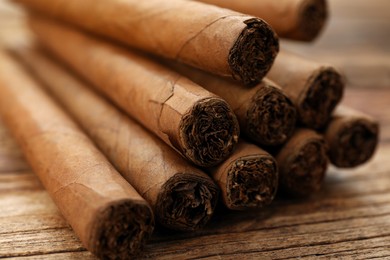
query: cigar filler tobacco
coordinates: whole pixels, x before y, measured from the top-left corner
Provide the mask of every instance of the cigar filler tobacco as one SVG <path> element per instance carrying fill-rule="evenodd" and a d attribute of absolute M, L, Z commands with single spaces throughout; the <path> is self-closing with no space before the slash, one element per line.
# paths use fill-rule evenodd
<path fill-rule="evenodd" d="M 225 101 L 178 74 L 159 65 L 141 56 L 99 41 L 74 30 L 45 19 L 35 17 L 30 20 L 31 27 L 45 46 L 92 83 L 92 85 L 109 97 L 119 106 L 140 123 L 182 154 L 186 158 L 199 166 L 208 167 L 218 164 L 231 154 L 238 140 L 239 130 L 237 119 L 230 107 Z"/>
<path fill-rule="evenodd" d="M 211 217 L 218 198 L 218 189 L 211 178 L 185 161 L 181 156 L 155 136 L 148 132 L 101 97 L 89 89 L 87 85 L 56 64 L 41 52 L 31 50 L 19 50 L 16 54 L 44 84 L 46 88 L 69 112 L 125 178 L 150 204 L 154 211 L 157 220 L 166 227 L 178 230 L 194 230 L 203 227 Z"/>
<path fill-rule="evenodd" d="M 50 0 L 15 0 L 29 8 L 41 13 L 73 24 L 96 33 L 110 37 L 136 48 L 182 62 L 222 76 L 229 76 L 243 81 L 245 85 L 256 84 L 267 72 L 271 66 L 279 48 L 278 39 L 271 27 L 261 19 L 214 6 L 208 5 L 194 1 L 172 0 L 167 1 L 153 0 L 144 1 L 132 0 L 96 0 Z"/>
<path fill-rule="evenodd" d="M 379 124 L 372 117 L 348 107 L 344 106 L 339 106 L 335 111 L 330 122 L 325 129 L 324 134 L 326 140 L 329 146 L 329 156 L 331 163 L 338 167 L 351 168 L 362 164 L 369 160 L 373 155 L 379 140 Z"/>
<path fill-rule="evenodd" d="M 323 182 L 326 172 L 328 164 L 327 146 L 323 137 L 311 129 L 298 128 L 289 141 L 280 148 L 275 157 L 277 161 L 279 169 L 279 178 L 280 182 L 279 190 L 286 194 L 294 196 L 308 196 L 319 190 Z"/>
<path fill-rule="evenodd" d="M 87 249 L 101 258 L 127 258 L 137 253 L 151 233 L 154 225 L 153 215 L 150 208 L 144 199 L 119 174 L 115 169 L 69 117 L 57 106 L 53 102 L 26 73 L 22 68 L 5 53 L 0 53 L 0 115 L 21 147 L 29 163 L 64 216 Z"/>
<path fill-rule="evenodd" d="M 278 168 L 275 159 L 269 153 L 254 145 L 241 140 L 235 152 L 224 162 L 216 167 L 209 170 L 211 174 L 220 187 L 222 199 L 227 208 L 235 210 L 242 210 L 252 208 L 258 208 L 266 206 L 272 202 L 277 191 L 278 183 Z"/>

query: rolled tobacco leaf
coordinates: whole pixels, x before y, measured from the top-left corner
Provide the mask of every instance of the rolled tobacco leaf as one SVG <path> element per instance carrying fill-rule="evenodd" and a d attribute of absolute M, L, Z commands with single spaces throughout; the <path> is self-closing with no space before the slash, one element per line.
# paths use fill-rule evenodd
<path fill-rule="evenodd" d="M 154 221 L 152 212 L 146 201 L 135 190 L 115 169 L 69 117 L 57 106 L 23 70 L 20 66 L 5 53 L 0 53 L 0 115 L 21 147 L 29 163 L 50 195 L 85 247 L 100 258 L 109 259 L 128 258 L 139 252 L 142 246 L 153 230 Z"/>
<path fill-rule="evenodd" d="M 239 12 L 256 16 L 261 18 L 268 22 L 280 37 L 304 41 L 312 41 L 318 36 L 324 26 L 328 16 L 327 0 L 321 0 L 246 0 L 197 0 L 204 3 L 213 4 L 222 7 L 231 9 Z"/>
<path fill-rule="evenodd" d="M 324 134 L 326 140 L 329 146 L 329 154 L 330 162 L 336 166 L 348 168 L 357 166 L 363 164 L 371 158 L 377 146 L 379 138 L 379 123 L 370 116 L 345 106 L 339 106 L 335 111 L 330 122 L 326 127 Z"/>
<path fill-rule="evenodd" d="M 318 63 L 311 61 L 289 52 L 285 51 L 281 51 L 276 60 L 274 65 L 268 74 L 267 77 L 279 85 L 291 99 L 297 108 L 299 121 L 307 127 L 317 129 L 321 128 L 328 122 L 335 107 L 341 100 L 344 90 L 344 78 L 336 69 L 331 66 Z"/>
<path fill-rule="evenodd" d="M 161 62 L 171 67 L 175 70 L 211 92 L 220 96 L 229 103 L 237 117 L 240 127 L 242 133 L 256 143 L 262 146 L 273 146 L 282 144 L 291 136 L 295 128 L 297 115 L 296 110 L 292 102 L 280 87 L 269 80 L 265 79 L 254 87 L 250 88 L 246 88 L 234 81 L 209 74 L 182 64 L 165 61 L 161 60 Z"/>
<path fill-rule="evenodd" d="M 323 182 L 327 170 L 328 162 L 327 147 L 323 137 L 314 131 L 309 129 L 299 128 L 296 131 L 286 144 L 285 144 L 280 148 L 275 157 L 279 168 L 279 190 L 286 194 L 297 196 L 307 196 L 319 190 Z"/>
<path fill-rule="evenodd" d="M 31 26 L 46 47 L 72 67 L 131 116 L 159 137 L 189 160 L 200 166 L 208 167 L 218 164 L 231 154 L 238 140 L 239 128 L 237 120 L 229 105 L 225 101 L 178 74 L 143 57 L 99 41 L 67 27 L 52 23 L 48 20 L 35 17 L 31 21 Z"/>
<path fill-rule="evenodd" d="M 156 219 L 166 227 L 178 230 L 194 230 L 202 227 L 208 222 L 212 215 L 218 198 L 218 188 L 209 176 L 192 166 L 171 148 L 125 115 L 104 99 L 88 88 L 87 84 L 81 81 L 38 51 L 30 50 L 20 50 L 16 53 L 43 83 L 46 88 L 69 112 L 125 178 L 150 204 L 155 213 Z"/>
<path fill-rule="evenodd" d="M 223 202 L 227 208 L 235 210 L 240 210 L 252 208 L 259 208 L 269 204 L 274 200 L 278 185 L 278 171 L 276 161 L 269 153 L 254 145 L 241 140 L 236 150 L 227 160 L 217 167 L 208 170 L 209 171 L 221 189 L 221 193 Z"/>
<path fill-rule="evenodd" d="M 171 0 L 167 1 L 153 0 L 144 1 L 132 0 L 96 0 L 50 0 L 16 0 L 20 3 L 38 12 L 73 24 L 96 33 L 107 36 L 139 49 L 179 61 L 224 76 L 231 76 L 242 81 L 247 85 L 256 84 L 265 75 L 271 66 L 279 48 L 278 39 L 271 27 L 261 19 L 239 13 L 229 10 L 193 1 Z"/>

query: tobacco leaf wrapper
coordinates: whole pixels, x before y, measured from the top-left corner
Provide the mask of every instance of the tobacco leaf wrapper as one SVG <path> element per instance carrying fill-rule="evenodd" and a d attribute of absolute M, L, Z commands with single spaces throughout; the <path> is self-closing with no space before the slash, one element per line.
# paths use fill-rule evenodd
<path fill-rule="evenodd" d="M 286 194 L 297 196 L 308 196 L 319 190 L 323 182 L 326 172 L 328 164 L 327 146 L 323 137 L 311 129 L 298 128 L 288 142 L 282 146 L 275 156 L 279 169 L 279 190 Z"/>
<path fill-rule="evenodd" d="M 178 63 L 160 60 L 164 64 L 171 67 L 175 70 L 211 92 L 220 96 L 229 103 L 237 117 L 240 125 L 241 132 L 257 144 L 264 146 L 272 146 L 279 145 L 287 141 L 294 131 L 296 123 L 297 113 L 293 103 L 280 87 L 269 80 L 265 79 L 254 87 L 250 88 L 245 88 L 236 82 L 213 75 L 204 72 Z"/>
<path fill-rule="evenodd" d="M 157 220 L 166 227 L 178 230 L 193 230 L 203 227 L 211 217 L 218 198 L 218 189 L 210 177 L 201 171 L 191 166 L 178 154 L 171 148 L 143 128 L 135 122 L 124 115 L 112 105 L 88 88 L 87 84 L 81 81 L 56 64 L 42 53 L 32 50 L 19 50 L 18 55 L 44 84 L 48 90 L 69 112 L 121 173 L 150 204 L 154 211 Z"/>
<path fill-rule="evenodd" d="M 87 79 L 98 89 L 111 99 L 131 116 L 159 137 L 189 160 L 200 166 L 209 167 L 219 163 L 231 154 L 238 140 L 239 130 L 237 119 L 230 107 L 225 101 L 185 78 L 137 54 L 128 52 L 84 35 L 69 28 L 35 17 L 30 23 L 34 31 L 45 46 Z"/>
<path fill-rule="evenodd" d="M 312 41 L 318 36 L 325 24 L 328 16 L 328 10 L 326 0 L 279 0 L 277 1 L 271 0 L 199 0 L 198 1 L 234 10 L 239 12 L 256 16 L 261 18 L 268 22 L 280 37 L 304 41 Z"/>
<path fill-rule="evenodd" d="M 139 49 L 179 61 L 224 76 L 231 76 L 242 81 L 247 85 L 255 84 L 265 75 L 271 66 L 279 48 L 278 39 L 271 27 L 261 19 L 213 6 L 193 1 L 172 0 L 168 1 L 152 0 L 145 1 L 131 0 L 102 0 L 98 1 L 90 0 L 50 0 L 16 0 L 29 8 L 52 17 L 63 20 L 99 34 L 107 36 Z"/>
<path fill-rule="evenodd" d="M 325 138 L 329 146 L 329 156 L 331 163 L 338 167 L 343 167 L 348 168 L 360 165 L 368 161 L 373 156 L 379 140 L 379 123 L 374 119 L 368 115 L 345 106 L 339 106 L 335 111 L 331 119 L 324 132 Z"/>
<path fill-rule="evenodd" d="M 278 84 L 292 100 L 297 108 L 299 120 L 305 126 L 311 128 L 318 129 L 324 126 L 329 120 L 334 109 L 341 99 L 344 91 L 344 78 L 334 67 L 314 62 L 301 57 L 292 53 L 283 50 L 278 56 L 274 64 L 267 77 Z"/>
<path fill-rule="evenodd" d="M 138 252 L 152 231 L 154 222 L 151 210 L 145 200 L 120 175 L 69 117 L 58 107 L 53 102 L 23 70 L 18 64 L 5 54 L 0 53 L 0 111 L 2 118 L 21 147 L 29 163 L 51 196 L 65 218 L 70 224 L 86 248 L 101 258 L 107 259 L 128 258 Z"/>
<path fill-rule="evenodd" d="M 252 208 L 259 208 L 269 204 L 274 200 L 278 185 L 278 171 L 276 161 L 269 153 L 254 145 L 241 140 L 238 145 L 235 151 L 227 160 L 217 167 L 208 170 L 221 189 L 221 193 L 224 204 L 227 208 L 235 210 L 240 210 Z"/>

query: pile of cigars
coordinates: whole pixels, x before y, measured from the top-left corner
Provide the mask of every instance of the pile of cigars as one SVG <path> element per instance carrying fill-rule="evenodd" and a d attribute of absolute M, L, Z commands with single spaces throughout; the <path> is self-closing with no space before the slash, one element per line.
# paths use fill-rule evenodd
<path fill-rule="evenodd" d="M 325 0 L 250 0 L 244 1 L 190 0 L 82 0 L 14 0 L 28 9 L 28 24 L 36 38 L 33 44 L 0 52 L 0 115 L 22 149 L 27 160 L 85 247 L 100 258 L 127 258 L 140 252 L 156 223 L 173 230 L 190 231 L 204 227 L 210 219 L 218 200 L 231 210 L 242 210 L 265 207 L 272 202 L 277 191 L 287 196 L 302 197 L 309 196 L 319 190 L 324 179 L 329 162 L 338 167 L 355 167 L 365 162 L 372 156 L 378 141 L 378 123 L 368 116 L 339 104 L 345 84 L 343 76 L 332 66 L 307 60 L 284 50 L 279 51 L 278 36 L 303 41 L 314 40 L 328 18 Z"/>

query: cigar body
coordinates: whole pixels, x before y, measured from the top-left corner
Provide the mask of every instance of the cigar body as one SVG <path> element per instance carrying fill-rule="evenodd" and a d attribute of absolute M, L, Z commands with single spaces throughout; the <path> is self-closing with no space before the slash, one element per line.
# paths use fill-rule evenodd
<path fill-rule="evenodd" d="M 357 166 L 362 164 L 369 160 L 373 156 L 379 140 L 379 126 L 378 122 L 368 115 L 345 106 L 339 106 L 335 111 L 331 119 L 324 132 L 325 138 L 329 146 L 329 156 L 331 163 L 338 167 L 343 167 L 348 168 Z"/>
<path fill-rule="evenodd" d="M 292 102 L 282 89 L 272 82 L 266 79 L 255 86 L 251 88 L 245 88 L 241 85 L 231 80 L 222 78 L 181 64 L 161 60 L 161 62 L 171 67 L 175 70 L 211 92 L 220 96 L 229 103 L 237 117 L 240 125 L 241 132 L 257 144 L 263 146 L 273 146 L 282 144 L 291 136 L 295 128 L 297 115 L 296 110 Z"/>
<path fill-rule="evenodd" d="M 228 159 L 217 167 L 208 170 L 221 188 L 221 194 L 223 202 L 227 208 L 235 210 L 242 210 L 252 208 L 259 208 L 270 204 L 273 200 L 277 191 L 278 183 L 278 171 L 275 159 L 268 153 L 262 149 L 254 145 L 241 140 L 234 152 Z"/>
<path fill-rule="evenodd" d="M 21 147 L 30 165 L 45 187 L 65 218 L 70 224 L 86 248 L 101 258 L 127 258 L 139 251 L 146 238 L 151 234 L 154 222 L 152 212 L 145 200 L 120 175 L 69 117 L 58 107 L 53 102 L 25 72 L 6 54 L 0 53 L 0 111 L 2 118 Z"/>
<path fill-rule="evenodd" d="M 298 128 L 288 142 L 281 147 L 278 152 L 275 153 L 275 157 L 279 168 L 279 178 L 280 182 L 279 190 L 286 194 L 299 197 L 308 196 L 319 190 L 323 182 L 326 172 L 329 160 L 327 155 L 328 149 L 323 137 L 314 131 L 309 129 L 302 128 Z"/>
<path fill-rule="evenodd" d="M 288 38 L 297 40 L 308 41 L 312 41 L 318 36 L 325 24 L 328 14 L 326 0 L 280 0 L 276 1 L 272 0 L 198 0 L 198 1 L 231 9 L 245 14 L 249 14 L 263 19 L 269 23 L 280 37 Z"/>
<path fill-rule="evenodd" d="M 157 220 L 166 227 L 178 230 L 194 230 L 204 226 L 211 217 L 218 198 L 218 189 L 210 177 L 201 171 L 191 166 L 179 155 L 172 149 L 132 120 L 120 112 L 113 106 L 89 89 L 87 85 L 73 76 L 41 53 L 33 50 L 19 50 L 18 57 L 24 61 L 38 78 L 42 81 L 48 90 L 69 112 L 125 178 L 150 204 L 154 211 Z"/>
<path fill-rule="evenodd" d="M 276 35 L 268 24 L 260 19 L 245 15 L 229 10 L 207 5 L 193 1 L 172 0 L 168 1 L 152 0 L 145 1 L 129 0 L 124 1 L 118 0 L 81 0 L 19 0 L 15 2 L 21 3 L 36 11 L 74 24 L 96 33 L 110 37 L 134 47 L 169 58 L 186 63 L 223 76 L 231 76 L 241 80 L 246 84 L 257 83 L 266 73 L 272 64 L 278 50 L 278 40 Z"/>
<path fill-rule="evenodd" d="M 31 26 L 45 46 L 87 79 L 98 89 L 111 99 L 131 116 L 159 137 L 189 160 L 200 166 L 212 166 L 220 162 L 230 154 L 238 140 L 239 130 L 237 119 L 229 106 L 225 101 L 185 78 L 141 56 L 123 50 L 91 38 L 69 28 L 36 17 L 31 20 Z"/>
<path fill-rule="evenodd" d="M 291 99 L 297 108 L 299 120 L 304 126 L 316 129 L 322 128 L 329 120 L 334 109 L 341 99 L 344 91 L 344 81 L 343 77 L 335 68 L 306 59 L 287 51 L 281 51 L 276 60 L 274 65 L 268 74 L 267 77 L 278 84 Z"/>

